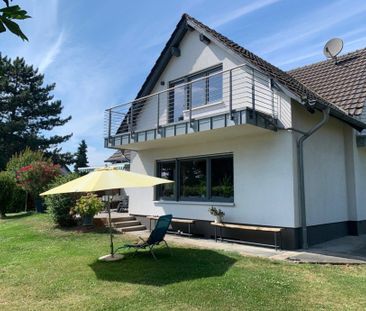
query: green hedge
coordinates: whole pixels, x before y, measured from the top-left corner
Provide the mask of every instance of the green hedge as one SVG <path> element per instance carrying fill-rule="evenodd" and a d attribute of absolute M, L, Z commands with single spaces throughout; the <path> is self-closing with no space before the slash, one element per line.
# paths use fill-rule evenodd
<path fill-rule="evenodd" d="M 0 218 L 4 218 L 6 213 L 8 213 L 13 199 L 13 196 L 14 190 L 16 186 L 14 179 L 12 177 L 8 172 L 3 171 L 1 172 L 0 173 Z"/>
<path fill-rule="evenodd" d="M 76 201 L 80 196 L 80 194 L 71 193 L 69 194 L 51 195 L 45 197 L 45 203 L 52 218 L 55 223 L 62 227 L 69 227 L 75 225 L 76 223 L 74 216 L 70 214 L 70 210 L 75 206 Z M 60 185 L 79 177 L 79 175 L 75 173 L 57 177 L 55 181 L 51 183 L 49 189 Z"/>

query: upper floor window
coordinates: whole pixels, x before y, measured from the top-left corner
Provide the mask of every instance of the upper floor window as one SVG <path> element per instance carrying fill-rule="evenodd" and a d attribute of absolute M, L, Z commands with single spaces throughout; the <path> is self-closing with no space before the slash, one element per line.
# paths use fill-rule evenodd
<path fill-rule="evenodd" d="M 169 92 L 169 122 L 175 122 L 183 120 L 183 112 L 191 107 L 193 108 L 216 102 L 221 101 L 223 96 L 223 88 L 222 65 L 220 65 L 215 67 L 178 79 L 169 83 L 169 88 L 175 87 L 173 88 L 175 89 Z"/>

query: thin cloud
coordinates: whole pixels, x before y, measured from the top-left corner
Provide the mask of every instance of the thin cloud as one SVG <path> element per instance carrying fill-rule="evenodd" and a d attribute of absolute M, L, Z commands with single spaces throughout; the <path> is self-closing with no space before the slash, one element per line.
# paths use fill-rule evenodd
<path fill-rule="evenodd" d="M 62 45 L 64 41 L 64 31 L 62 31 L 58 36 L 56 40 L 50 47 L 43 58 L 42 59 L 38 67 L 40 72 L 44 72 L 47 68 L 47 67 L 53 63 L 59 53 L 60 53 Z"/>
<path fill-rule="evenodd" d="M 288 67 L 288 65 L 293 64 L 302 65 L 304 60 L 308 60 L 313 59 L 317 61 L 325 59 L 323 55 L 323 48 L 326 41 L 320 41 L 315 44 L 308 46 L 306 50 L 300 50 L 300 52 L 291 50 L 292 51 L 285 56 L 282 52 L 281 57 L 279 61 L 273 60 L 276 65 L 282 67 Z M 358 37 L 355 35 L 364 35 L 366 31 L 366 27 L 335 35 L 338 37 L 343 39 L 344 43 L 344 47 L 343 54 L 358 48 L 362 48 L 366 46 L 366 36 Z M 294 54 L 294 57 L 290 56 Z M 302 53 L 299 55 L 297 54 Z"/>
<path fill-rule="evenodd" d="M 303 42 L 307 39 L 316 35 L 334 26 L 366 11 L 366 2 L 362 2 L 357 6 L 350 6 L 344 1 L 338 1 L 315 13 L 308 15 L 295 23 L 291 20 L 292 27 L 266 38 L 255 41 L 251 45 L 255 50 L 259 51 L 261 55 L 266 55 L 291 46 L 299 42 Z"/>
<path fill-rule="evenodd" d="M 237 19 L 254 12 L 274 4 L 280 1 L 281 0 L 263 0 L 261 1 L 255 1 L 249 4 L 247 4 L 228 13 L 222 17 L 217 19 L 212 23 L 211 24 L 212 27 L 219 27 L 229 23 Z"/>

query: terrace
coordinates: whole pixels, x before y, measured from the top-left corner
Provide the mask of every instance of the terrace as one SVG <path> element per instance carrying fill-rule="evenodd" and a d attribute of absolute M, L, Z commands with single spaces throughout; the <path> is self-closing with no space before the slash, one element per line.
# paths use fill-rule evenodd
<path fill-rule="evenodd" d="M 290 99 L 276 82 L 267 75 L 246 64 L 223 70 L 221 66 L 177 80 L 169 82 L 166 89 L 124 104 L 117 105 L 105 111 L 105 148 L 144 149 L 145 142 L 161 140 L 165 138 L 240 125 L 256 126 L 268 130 L 275 131 L 279 128 L 291 127 L 291 114 Z M 160 82 L 162 86 L 166 82 Z"/>

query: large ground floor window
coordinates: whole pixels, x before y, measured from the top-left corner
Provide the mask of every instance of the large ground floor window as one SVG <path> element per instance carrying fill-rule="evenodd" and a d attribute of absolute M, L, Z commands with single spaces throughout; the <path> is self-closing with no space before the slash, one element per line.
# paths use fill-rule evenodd
<path fill-rule="evenodd" d="M 174 180 L 175 184 L 165 184 L 156 187 L 156 200 L 184 201 L 198 201 L 221 202 L 233 202 L 234 198 L 234 185 L 233 162 L 233 154 L 229 155 L 211 156 L 203 157 L 189 158 L 161 161 L 157 161 L 157 176 L 163 178 Z"/>

